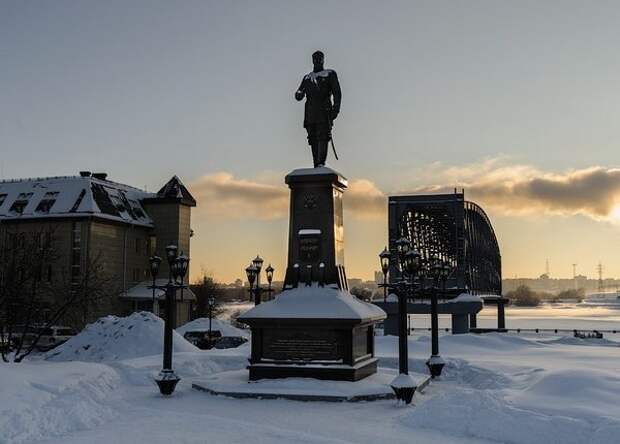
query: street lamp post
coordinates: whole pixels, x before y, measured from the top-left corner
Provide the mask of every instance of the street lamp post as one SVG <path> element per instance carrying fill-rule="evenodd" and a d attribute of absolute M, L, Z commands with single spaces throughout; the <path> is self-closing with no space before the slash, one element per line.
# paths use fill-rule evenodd
<path fill-rule="evenodd" d="M 268 286 L 267 291 L 270 298 L 273 291 L 272 287 L 272 283 L 273 279 L 274 269 L 271 264 L 269 264 L 265 271 L 268 283 Z"/>
<path fill-rule="evenodd" d="M 156 279 L 159 272 L 159 269 L 162 259 L 156 255 L 153 255 L 149 260 L 151 276 L 152 276 L 152 292 L 153 312 L 155 315 L 159 315 L 159 305 L 156 301 Z"/>
<path fill-rule="evenodd" d="M 410 245 L 408 239 L 402 237 L 395 242 L 396 250 L 394 255 L 390 254 L 384 254 L 385 250 L 380 255 L 382 266 L 386 265 L 389 270 L 390 258 L 395 257 L 397 260 L 397 267 L 400 271 L 401 275 L 399 281 L 390 283 L 389 288 L 396 293 L 398 300 L 398 314 L 399 350 L 399 375 L 392 381 L 391 386 L 397 398 L 407 404 L 411 403 L 415 391 L 417 387 L 415 383 L 408 372 L 408 357 L 407 318 L 408 314 L 407 309 L 407 300 L 414 291 L 414 283 L 415 277 L 420 265 L 420 255 L 415 249 L 410 249 Z"/>
<path fill-rule="evenodd" d="M 442 262 L 438 257 L 432 257 L 430 264 L 430 272 L 433 282 L 431 296 L 431 324 L 432 350 L 431 357 L 427 360 L 426 364 L 429 369 L 432 378 L 439 377 L 446 362 L 439 356 L 438 329 L 438 283 L 440 279 L 443 284 L 443 288 L 445 293 L 445 282 L 451 270 L 449 264 Z"/>
<path fill-rule="evenodd" d="M 166 306 L 165 315 L 164 338 L 163 368 L 155 379 L 156 382 L 162 395 L 171 395 L 180 379 L 174 372 L 172 365 L 173 331 L 175 320 L 176 290 L 183 288 L 188 288 L 182 283 L 187 272 L 189 263 L 189 258 L 182 254 L 178 256 L 178 249 L 176 245 L 170 245 L 166 247 L 166 256 L 169 267 L 169 278 L 167 284 L 158 286 L 155 281 L 161 261 L 160 257 L 154 256 L 149 259 L 151 274 L 153 278 L 153 293 L 156 289 L 165 290 Z"/>
<path fill-rule="evenodd" d="M 408 348 L 406 331 L 407 327 L 407 295 L 405 273 L 406 273 L 405 258 L 409 248 L 409 243 L 407 239 L 403 237 L 396 241 L 398 263 L 401 274 L 401 280 L 399 283 L 397 294 L 398 298 L 398 304 L 399 320 L 398 324 L 399 338 L 399 373 L 404 374 L 408 374 Z"/>
<path fill-rule="evenodd" d="M 209 329 L 208 333 L 209 341 L 211 341 L 212 335 L 212 323 L 213 309 L 215 304 L 215 300 L 213 296 L 208 297 L 209 317 Z"/>
<path fill-rule="evenodd" d="M 388 290 L 387 277 L 389 270 L 391 254 L 388 250 L 386 245 L 383 251 L 379 255 L 381 268 L 383 275 L 383 284 L 379 287 L 383 287 L 384 293 L 384 303 L 387 302 L 387 296 Z"/>
<path fill-rule="evenodd" d="M 257 254 L 256 258 L 252 260 L 252 263 L 256 269 L 256 286 L 260 288 L 260 284 L 261 278 L 260 280 L 260 275 L 264 261 L 261 257 Z"/>
<path fill-rule="evenodd" d="M 268 281 L 268 287 L 266 288 L 261 287 L 260 282 L 260 273 L 264 260 L 257 255 L 257 258 L 252 261 L 249 266 L 245 269 L 249 284 L 249 292 L 252 298 L 253 295 L 255 305 L 259 305 L 261 302 L 261 294 L 266 291 L 270 296 L 273 292 L 272 284 L 274 269 L 271 264 L 264 270 Z"/>

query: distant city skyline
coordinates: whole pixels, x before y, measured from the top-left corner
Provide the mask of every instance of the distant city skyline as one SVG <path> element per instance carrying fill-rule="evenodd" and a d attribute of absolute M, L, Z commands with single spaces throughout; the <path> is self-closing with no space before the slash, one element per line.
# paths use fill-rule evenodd
<path fill-rule="evenodd" d="M 386 4 L 374 2 L 300 2 L 130 1 L 33 3 L 9 0 L 0 5 L 0 51 L 4 61 L 0 76 L 4 94 L 0 106 L 0 132 L 4 149 L 0 161 L 0 179 L 75 174 L 78 170 L 105 171 L 117 182 L 142 185 L 151 190 L 174 173 L 180 176 L 199 202 L 193 214 L 192 279 L 205 270 L 221 282 L 243 277 L 243 269 L 258 252 L 276 268 L 276 279 L 281 279 L 286 257 L 288 192 L 282 177 L 292 169 L 312 164 L 302 125 L 303 106 L 292 98 L 303 74 L 311 70 L 310 54 L 320 48 L 326 53 L 325 65 L 338 71 L 344 95 L 334 137 L 342 160 L 327 162 L 351 180 L 345 196 L 345 261 L 348 275 L 372 280 L 378 254 L 387 242 L 386 196 L 414 192 L 444 192 L 463 186 L 466 198 L 481 204 L 492 221 L 501 248 L 504 277 L 541 275 L 549 258 L 552 274 L 572 276 L 572 264 L 577 262 L 579 272 L 594 277 L 600 260 L 608 275 L 620 275 L 620 129 L 619 60 L 616 42 L 620 40 L 620 7 L 616 2 L 540 1 L 500 2 L 485 0 L 462 2 L 391 1 Z"/>

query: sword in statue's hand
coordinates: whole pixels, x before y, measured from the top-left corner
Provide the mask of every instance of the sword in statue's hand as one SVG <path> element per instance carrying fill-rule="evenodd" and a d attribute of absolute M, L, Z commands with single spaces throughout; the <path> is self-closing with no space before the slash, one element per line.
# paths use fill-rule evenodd
<path fill-rule="evenodd" d="M 328 114 L 330 121 L 329 119 L 330 127 L 330 140 L 333 152 L 336 160 L 339 160 L 336 149 L 334 144 L 332 132 L 333 132 L 333 122 L 334 118 L 332 116 L 331 109 Z"/>

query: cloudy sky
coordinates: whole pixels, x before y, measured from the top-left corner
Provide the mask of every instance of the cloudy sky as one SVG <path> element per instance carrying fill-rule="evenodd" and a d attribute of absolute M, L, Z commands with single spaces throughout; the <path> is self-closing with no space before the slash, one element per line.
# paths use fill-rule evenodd
<path fill-rule="evenodd" d="M 84 169 L 109 172 L 111 179 L 154 190 L 175 173 L 185 181 L 200 202 L 194 213 L 193 275 L 205 269 L 226 282 L 242 276 L 245 263 L 258 252 L 281 272 L 286 252 L 288 195 L 282 177 L 293 168 L 312 164 L 302 123 L 303 106 L 291 97 L 303 74 L 310 70 L 310 54 L 318 48 L 326 52 L 326 65 L 337 70 L 343 90 L 343 106 L 333 134 L 342 160 L 328 162 L 351 180 L 345 199 L 345 255 L 348 275 L 370 278 L 386 240 L 385 195 L 465 188 L 467 197 L 485 207 L 492 220 L 502 249 L 504 276 L 538 276 L 549 259 L 552 276 L 571 276 L 574 262 L 579 272 L 594 277 L 597 261 L 603 261 L 606 276 L 620 276 L 620 103 L 618 43 L 620 39 L 620 4 L 613 1 L 334 1 L 178 1 L 132 0 L 35 2 L 6 0 L 0 3 L 0 111 L 0 178 L 73 174 Z"/>

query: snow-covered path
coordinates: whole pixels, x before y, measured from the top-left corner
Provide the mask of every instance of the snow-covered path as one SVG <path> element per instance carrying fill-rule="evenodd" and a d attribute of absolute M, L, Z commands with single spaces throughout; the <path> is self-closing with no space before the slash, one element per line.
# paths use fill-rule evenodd
<path fill-rule="evenodd" d="M 19 405 L 22 410 L 31 403 L 55 413 L 42 418 L 33 415 L 30 423 L 8 429 L 0 423 L 0 431 L 11 430 L 12 435 L 0 434 L 0 442 L 13 444 L 23 442 L 62 443 L 268 443 L 294 442 L 305 443 L 487 443 L 616 443 L 620 432 L 620 350 L 617 343 L 576 341 L 572 338 L 525 338 L 506 334 L 442 336 L 440 353 L 448 362 L 443 378 L 414 398 L 415 406 L 405 407 L 390 401 L 359 403 L 314 403 L 279 400 L 244 400 L 213 396 L 190 388 L 191 378 L 219 371 L 243 368 L 247 361 L 248 345 L 237 349 L 176 353 L 174 366 L 184 379 L 172 398 L 161 398 L 150 378 L 160 367 L 160 355 L 93 364 L 64 362 L 52 363 L 35 362 L 23 364 L 21 375 L 35 392 L 38 386 L 30 384 L 41 367 L 55 368 L 46 384 L 50 386 L 65 373 L 64 381 L 71 375 L 81 380 L 81 387 L 69 397 L 53 396 L 37 401 L 37 393 L 29 393 Z M 424 363 L 431 347 L 428 336 L 413 336 L 410 340 L 411 371 L 425 372 Z M 377 351 L 383 367 L 397 368 L 397 338 L 377 336 Z M 101 378 L 98 374 L 106 375 L 105 393 L 88 388 Z M 9 372 L 17 382 L 20 375 L 0 364 L 0 382 Z M 80 402 L 82 420 L 78 421 L 72 416 L 81 414 L 78 406 L 67 403 L 72 399 Z M 0 414 L 8 407 L 1 397 Z M 89 392 L 98 395 L 92 401 Z"/>

